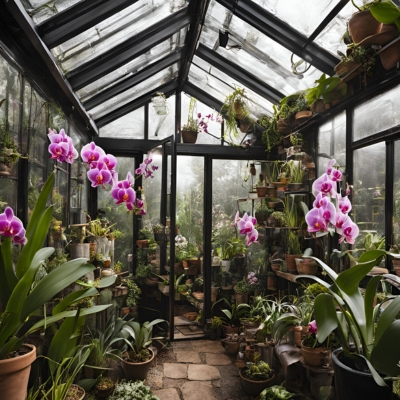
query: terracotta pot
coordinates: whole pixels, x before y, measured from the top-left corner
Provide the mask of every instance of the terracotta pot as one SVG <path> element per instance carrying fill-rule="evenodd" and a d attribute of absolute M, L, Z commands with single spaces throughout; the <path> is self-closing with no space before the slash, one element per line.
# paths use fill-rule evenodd
<path fill-rule="evenodd" d="M 229 355 L 236 356 L 239 351 L 240 346 L 240 342 L 234 342 L 225 340 L 227 339 L 223 339 L 222 338 L 221 343 L 225 350 L 225 353 Z"/>
<path fill-rule="evenodd" d="M 301 346 L 303 359 L 306 364 L 316 367 L 320 367 L 324 365 L 329 363 L 331 359 L 331 350 L 327 349 L 326 347 L 322 347 L 312 348 L 305 346 L 302 342 Z"/>
<path fill-rule="evenodd" d="M 225 334 L 239 334 L 239 327 L 232 326 L 226 325 L 222 325 L 222 328 Z"/>
<path fill-rule="evenodd" d="M 183 130 L 181 131 L 182 141 L 184 143 L 189 143 L 193 144 L 196 143 L 198 134 L 198 132 L 194 131 Z"/>
<path fill-rule="evenodd" d="M 294 334 L 294 342 L 295 346 L 300 347 L 301 347 L 302 343 L 302 341 L 306 338 L 308 334 L 309 328 L 308 326 L 297 326 L 293 328 Z"/>
<path fill-rule="evenodd" d="M 299 190 L 303 187 L 303 183 L 289 183 L 288 186 L 288 190 L 290 191 L 294 191 Z"/>
<path fill-rule="evenodd" d="M 0 360 L 0 391 L 2 399 L 17 400 L 25 400 L 27 396 L 27 389 L 29 376 L 31 368 L 31 365 L 36 358 L 36 347 L 29 344 L 24 344 L 23 347 L 27 347 L 32 351 L 19 357 L 11 358 L 3 360 Z"/>
<path fill-rule="evenodd" d="M 300 258 L 296 258 L 295 260 L 298 274 L 313 275 L 317 275 L 318 271 L 318 267 L 316 261 L 314 260 Z"/>
<path fill-rule="evenodd" d="M 246 122 L 245 120 L 241 120 L 240 125 L 240 127 L 239 128 L 242 133 L 246 133 L 249 129 L 251 124 L 249 123 L 251 122 Z"/>
<path fill-rule="evenodd" d="M 122 363 L 122 368 L 125 374 L 127 380 L 145 380 L 153 362 L 154 354 L 152 350 L 148 349 L 152 357 L 147 361 L 140 363 L 134 363 L 123 360 Z"/>
<path fill-rule="evenodd" d="M 115 389 L 115 383 L 112 387 L 101 390 L 100 389 L 96 389 L 96 398 L 102 400 L 108 399 L 113 393 Z"/>
<path fill-rule="evenodd" d="M 299 125 L 309 119 L 312 115 L 312 111 L 308 110 L 304 111 L 300 111 L 296 113 L 295 118 L 296 124 Z"/>
<path fill-rule="evenodd" d="M 281 118 L 277 121 L 277 129 L 280 133 L 285 134 L 291 133 L 292 129 L 290 125 L 287 123 L 285 119 Z"/>
<path fill-rule="evenodd" d="M 148 248 L 149 246 L 147 238 L 146 240 L 137 240 L 136 243 L 139 248 Z"/>
<path fill-rule="evenodd" d="M 271 270 L 275 272 L 275 271 L 279 271 L 280 267 L 280 264 L 272 263 L 271 266 Z"/>
<path fill-rule="evenodd" d="M 267 186 L 256 186 L 257 196 L 260 197 L 266 197 L 267 193 Z"/>
<path fill-rule="evenodd" d="M 277 190 L 275 186 L 267 186 L 266 193 L 267 191 L 267 196 L 271 198 L 276 198 L 277 194 Z"/>
<path fill-rule="evenodd" d="M 287 266 L 288 271 L 289 269 L 289 273 L 291 270 L 297 272 L 297 269 L 295 261 L 296 258 L 300 258 L 303 256 L 300 254 L 285 254 L 285 259 Z"/>
<path fill-rule="evenodd" d="M 244 389 L 245 393 L 254 397 L 256 397 L 265 389 L 271 386 L 275 377 L 275 375 L 268 379 L 263 381 L 258 381 L 250 380 L 246 378 L 242 375 L 242 371 L 248 367 L 245 367 L 239 370 L 239 371 L 242 388 Z"/>
<path fill-rule="evenodd" d="M 267 274 L 267 286 L 268 290 L 275 290 L 276 288 L 276 277 L 275 273 L 271 273 L 273 272 Z"/>
<path fill-rule="evenodd" d="M 201 265 L 201 260 L 199 259 L 188 259 L 182 261 L 184 269 L 188 268 L 188 274 L 193 275 L 199 274 L 200 273 Z"/>
<path fill-rule="evenodd" d="M 325 111 L 325 105 L 323 100 L 321 99 L 319 99 L 310 105 L 310 110 L 313 112 L 317 113 L 321 113 Z"/>
<path fill-rule="evenodd" d="M 374 18 L 369 10 L 364 10 L 366 11 L 357 12 L 351 17 L 348 23 L 349 32 L 352 38 L 354 43 L 358 44 L 363 40 L 368 37 L 376 34 L 380 32 L 383 24 L 379 22 Z"/>
<path fill-rule="evenodd" d="M 248 304 L 249 294 L 236 294 L 235 296 L 236 300 L 236 304 Z"/>
<path fill-rule="evenodd" d="M 386 49 L 382 51 L 379 55 L 381 60 L 382 66 L 387 70 L 389 70 L 395 67 L 396 67 L 397 63 L 400 62 L 400 39 L 392 44 Z"/>

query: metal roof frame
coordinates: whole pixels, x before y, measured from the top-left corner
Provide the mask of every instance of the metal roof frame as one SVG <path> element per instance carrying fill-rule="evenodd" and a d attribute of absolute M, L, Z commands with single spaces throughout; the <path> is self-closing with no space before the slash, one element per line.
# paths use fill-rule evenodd
<path fill-rule="evenodd" d="M 183 52 L 180 50 L 168 55 L 156 62 L 149 65 L 133 75 L 125 79 L 85 101 L 82 102 L 87 111 L 99 105 L 113 97 L 149 78 L 159 72 L 177 62 L 181 59 Z"/>
<path fill-rule="evenodd" d="M 243 68 L 212 50 L 200 43 L 195 54 L 216 68 L 227 74 L 236 80 L 266 99 L 273 103 L 278 103 L 285 96 L 276 89 L 262 81 L 255 76 L 251 74 Z"/>
<path fill-rule="evenodd" d="M 43 40 L 49 48 L 53 48 L 92 27 L 127 7 L 137 2 L 139 0 L 85 0 L 79 2 L 72 6 L 60 12 L 37 26 L 39 33 Z"/>
<path fill-rule="evenodd" d="M 292 52 L 321 71 L 333 76 L 333 68 L 340 60 L 330 53 L 314 43 L 307 43 L 309 39 L 255 3 L 250 0 L 215 0 L 225 7 L 238 17 Z"/>
<path fill-rule="evenodd" d="M 136 109 L 150 102 L 155 93 L 159 91 L 164 93 L 167 97 L 173 94 L 177 90 L 178 86 L 177 79 L 170 82 L 162 85 L 155 89 L 148 92 L 136 99 L 128 103 L 105 115 L 95 120 L 97 126 L 100 128 L 106 125 Z"/>
<path fill-rule="evenodd" d="M 189 81 L 187 81 L 183 87 L 182 90 L 193 97 L 194 97 L 199 101 L 214 109 L 219 112 L 219 111 L 222 107 L 223 103 L 211 96 L 205 91 L 201 89 L 197 86 L 193 84 Z"/>
<path fill-rule="evenodd" d="M 161 21 L 159 23 L 148 28 L 101 55 L 80 66 L 66 75 L 73 89 L 77 90 L 93 82 L 108 73 L 123 65 L 141 55 L 185 27 L 191 22 L 191 18 L 186 9 L 182 9 Z"/>

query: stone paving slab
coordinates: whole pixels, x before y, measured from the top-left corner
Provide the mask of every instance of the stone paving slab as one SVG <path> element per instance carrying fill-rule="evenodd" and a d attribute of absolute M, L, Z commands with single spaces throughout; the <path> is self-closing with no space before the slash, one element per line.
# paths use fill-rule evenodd
<path fill-rule="evenodd" d="M 230 359 L 227 355 L 223 354 L 215 353 L 205 353 L 206 360 L 206 364 L 209 365 L 231 365 L 232 363 Z"/>
<path fill-rule="evenodd" d="M 188 367 L 186 364 L 168 363 L 164 363 L 164 377 L 168 378 L 177 379 L 186 379 L 188 375 L 187 371 Z"/>
<path fill-rule="evenodd" d="M 189 366 L 188 364 L 188 369 L 187 376 L 189 380 L 194 381 L 209 381 L 217 379 L 221 379 L 221 376 L 217 368 L 213 366 L 198 364 L 190 364 Z"/>
<path fill-rule="evenodd" d="M 219 400 L 216 396 L 213 388 L 203 382 L 198 382 L 192 381 L 194 382 L 188 382 L 184 384 L 181 388 L 182 395 L 184 400 Z"/>
<path fill-rule="evenodd" d="M 180 397 L 177 389 L 175 388 L 167 388 L 169 389 L 164 389 L 153 391 L 153 394 L 159 398 L 161 400 L 176 400 L 180 399 Z"/>
<path fill-rule="evenodd" d="M 178 363 L 189 363 L 200 364 L 201 362 L 198 352 L 194 351 L 189 351 L 178 349 L 174 349 L 174 353 L 176 353 L 176 358 Z"/>
<path fill-rule="evenodd" d="M 201 341 L 194 341 L 192 344 L 192 349 L 195 351 L 199 352 L 216 353 L 225 353 L 225 351 L 223 347 L 220 342 L 221 341 L 199 340 Z"/>

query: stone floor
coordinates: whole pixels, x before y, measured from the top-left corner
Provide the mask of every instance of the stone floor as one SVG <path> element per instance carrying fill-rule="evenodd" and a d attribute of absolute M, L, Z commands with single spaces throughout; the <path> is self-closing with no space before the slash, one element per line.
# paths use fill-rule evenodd
<path fill-rule="evenodd" d="M 242 391 L 239 376 L 239 368 L 234 364 L 237 359 L 228 357 L 225 353 L 220 341 L 200 340 L 187 340 L 174 342 L 171 347 L 166 351 L 159 352 L 157 359 L 157 365 L 151 369 L 145 383 L 150 386 L 154 393 L 162 400 L 246 400 L 252 399 Z"/>

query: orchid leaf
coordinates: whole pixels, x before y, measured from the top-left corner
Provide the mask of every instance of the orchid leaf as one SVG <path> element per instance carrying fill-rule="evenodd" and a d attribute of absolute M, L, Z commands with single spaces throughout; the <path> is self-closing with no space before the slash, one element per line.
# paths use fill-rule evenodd
<path fill-rule="evenodd" d="M 314 310 L 315 318 L 317 325 L 317 338 L 320 343 L 324 342 L 328 337 L 334 329 L 338 328 L 338 320 L 334 302 L 332 296 L 329 294 L 320 293 L 315 299 L 314 304 Z"/>
<path fill-rule="evenodd" d="M 375 337 L 375 343 L 379 343 L 384 333 L 388 328 L 389 326 L 395 319 L 400 310 L 400 297 L 396 297 L 385 309 L 382 313 L 380 317 L 376 328 Z M 399 359 L 400 361 L 400 356 Z"/>
<path fill-rule="evenodd" d="M 101 278 L 98 286 L 97 287 L 102 289 L 105 288 L 106 288 L 114 284 L 117 278 L 117 275 L 112 275 L 108 277 Z"/>
<path fill-rule="evenodd" d="M 88 289 L 84 289 L 76 291 L 70 294 L 61 301 L 58 305 L 53 308 L 52 315 L 56 315 L 57 313 L 65 311 L 67 307 L 71 304 L 80 300 L 87 297 L 95 296 L 98 292 L 95 288 L 92 288 Z"/>
<path fill-rule="evenodd" d="M 4 266 L 7 281 L 9 289 L 13 291 L 18 282 L 18 280 L 14 272 L 12 257 L 12 249 L 11 238 L 3 238 L 1 245 L 1 254 Z"/>
<path fill-rule="evenodd" d="M 374 310 L 373 303 L 375 298 L 377 287 L 382 278 L 380 277 L 382 276 L 375 276 L 370 279 L 370 280 L 367 285 L 367 286 L 364 297 L 365 310 L 366 326 L 368 327 L 372 327 L 373 325 L 372 324 L 374 320 L 373 317 Z M 372 337 L 368 339 L 370 340 L 368 341 L 372 341 Z"/>
<path fill-rule="evenodd" d="M 387 386 L 385 382 L 381 376 L 378 373 L 371 362 L 364 356 L 360 354 L 358 354 L 354 356 L 356 356 L 364 359 L 367 364 L 368 368 L 370 371 L 376 383 L 380 386 Z"/>
<path fill-rule="evenodd" d="M 12 291 L 8 283 L 7 273 L 5 269 L 4 264 L 3 258 L 0 254 L 0 295 L 3 307 L 6 308 L 8 302 L 11 295 Z"/>

